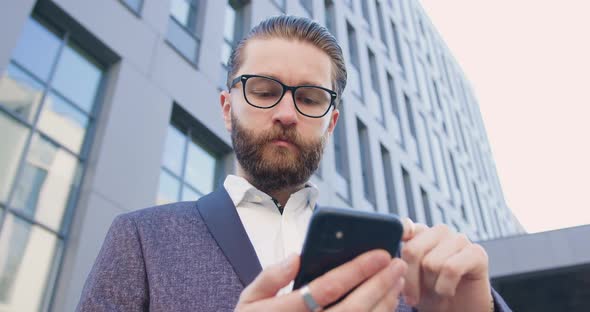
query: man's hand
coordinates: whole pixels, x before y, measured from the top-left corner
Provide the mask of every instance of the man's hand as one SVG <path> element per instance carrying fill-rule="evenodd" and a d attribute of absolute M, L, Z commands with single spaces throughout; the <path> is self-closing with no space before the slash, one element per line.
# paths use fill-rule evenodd
<path fill-rule="evenodd" d="M 399 259 L 394 259 L 384 250 L 375 250 L 363 254 L 349 262 L 342 265 L 330 271 L 308 284 L 312 296 L 319 305 L 324 307 L 336 301 L 350 291 L 354 289 L 345 299 L 326 311 L 394 311 L 398 304 L 398 299 L 405 282 L 403 277 L 406 272 L 407 265 Z M 293 255 L 284 262 L 266 269 L 247 287 L 242 291 L 235 311 L 309 311 L 299 291 L 295 291 L 281 296 L 276 296 L 279 290 L 289 284 L 295 277 L 299 268 L 299 256 Z"/>
<path fill-rule="evenodd" d="M 404 223 L 404 245 L 402 249 L 402 258 L 407 264 L 406 284 L 403 293 L 407 303 L 418 308 L 419 312 L 438 311 L 476 311 L 489 312 L 492 307 L 492 301 L 488 270 L 488 257 L 484 249 L 480 245 L 470 242 L 466 235 L 454 232 L 447 225 L 437 225 L 431 228 L 421 224 L 414 224 L 408 218 Z"/>

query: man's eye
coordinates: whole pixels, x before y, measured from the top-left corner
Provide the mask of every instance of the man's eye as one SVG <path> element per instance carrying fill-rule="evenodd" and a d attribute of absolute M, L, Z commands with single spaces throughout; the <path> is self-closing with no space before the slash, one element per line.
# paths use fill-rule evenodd
<path fill-rule="evenodd" d="M 276 93 L 271 91 L 259 90 L 254 90 L 256 91 L 252 91 L 252 94 L 259 97 L 271 97 L 276 96 Z"/>

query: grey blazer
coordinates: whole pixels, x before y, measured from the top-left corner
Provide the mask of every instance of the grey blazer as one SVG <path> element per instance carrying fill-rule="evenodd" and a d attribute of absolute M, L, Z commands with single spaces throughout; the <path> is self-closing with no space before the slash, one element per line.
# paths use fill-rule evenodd
<path fill-rule="evenodd" d="M 219 189 L 195 202 L 182 202 L 135 211 L 118 216 L 112 224 L 83 289 L 76 311 L 233 311 L 241 292 L 261 271 L 261 266 L 233 203 L 224 188 Z M 500 297 L 494 292 L 498 311 L 510 311 Z M 401 302 L 397 312 L 411 312 L 411 308 Z"/>

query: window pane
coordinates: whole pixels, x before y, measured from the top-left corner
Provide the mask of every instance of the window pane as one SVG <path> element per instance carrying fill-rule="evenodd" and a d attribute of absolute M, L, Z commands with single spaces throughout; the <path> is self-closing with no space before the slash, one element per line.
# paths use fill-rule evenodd
<path fill-rule="evenodd" d="M 182 175 L 182 170 L 183 158 L 185 151 L 186 136 L 175 127 L 171 125 L 168 127 L 168 131 L 166 140 L 166 144 L 164 152 L 164 158 L 163 162 L 165 167 L 171 171 L 179 177 L 183 176 Z"/>
<path fill-rule="evenodd" d="M 182 201 L 194 201 L 198 200 L 201 196 L 200 194 L 196 192 L 191 188 L 185 185 L 183 188 L 182 193 Z"/>
<path fill-rule="evenodd" d="M 170 19 L 167 36 L 167 40 L 173 45 L 175 49 L 190 61 L 194 63 L 196 61 L 198 45 L 198 42 L 192 34 L 188 33 L 186 29 L 181 27 L 177 22 L 172 19 Z"/>
<path fill-rule="evenodd" d="M 43 87 L 39 82 L 13 64 L 10 64 L 6 72 L 0 80 L 0 105 L 12 111 L 21 116 L 32 123 L 42 97 Z"/>
<path fill-rule="evenodd" d="M 52 268 L 58 244 L 57 236 L 38 227 L 9 214 L 5 221 L 0 234 L 0 305 L 3 311 L 38 311 L 42 302 L 43 293 Z"/>
<path fill-rule="evenodd" d="M 232 47 L 231 45 L 224 41 L 223 46 L 222 44 L 221 58 L 222 64 L 227 66 L 227 64 L 231 55 Z"/>
<path fill-rule="evenodd" d="M 76 47 L 70 44 L 64 50 L 60 58 L 53 83 L 54 88 L 70 100 L 87 112 L 91 112 L 99 85 L 102 73 L 100 69 L 92 62 Z"/>
<path fill-rule="evenodd" d="M 31 17 L 25 25 L 21 36 L 13 53 L 13 59 L 26 68 L 43 81 L 47 81 L 49 77 L 52 66 L 58 54 L 60 43 L 60 39 L 46 27 Z"/>
<path fill-rule="evenodd" d="M 203 194 L 213 191 L 213 186 L 215 175 L 215 169 L 216 161 L 215 157 L 193 142 L 190 142 L 189 145 L 187 157 L 187 161 L 185 175 L 185 180 Z"/>
<path fill-rule="evenodd" d="M 20 159 L 21 159 L 24 147 L 29 133 L 28 129 L 4 114 L 0 112 L 0 197 L 0 202 L 6 203 L 9 192 L 13 184 Z"/>
<path fill-rule="evenodd" d="M 157 205 L 165 204 L 178 201 L 180 188 L 180 184 L 179 181 L 164 170 L 162 170 L 160 177 L 160 184 L 157 199 Z"/>
<path fill-rule="evenodd" d="M 35 135 L 32 140 L 29 153 L 21 175 L 16 183 L 14 196 L 12 200 L 12 207 L 39 221 L 53 229 L 59 230 L 69 201 L 80 182 L 80 166 L 76 157 L 39 136 Z"/>
<path fill-rule="evenodd" d="M 52 92 L 46 98 L 40 118 L 38 127 L 47 134 L 62 144 L 69 149 L 76 153 L 80 152 L 85 137 L 86 129 L 88 125 L 88 117 L 59 96 Z"/>
<path fill-rule="evenodd" d="M 184 26 L 190 29 L 192 28 L 192 22 L 191 20 L 194 13 L 192 8 L 190 4 L 190 0 L 172 0 L 171 7 L 171 15 L 179 22 Z"/>
<path fill-rule="evenodd" d="M 227 41 L 233 43 L 234 41 L 235 32 L 236 12 L 229 2 L 227 2 L 226 5 L 225 15 L 224 32 L 224 36 Z"/>

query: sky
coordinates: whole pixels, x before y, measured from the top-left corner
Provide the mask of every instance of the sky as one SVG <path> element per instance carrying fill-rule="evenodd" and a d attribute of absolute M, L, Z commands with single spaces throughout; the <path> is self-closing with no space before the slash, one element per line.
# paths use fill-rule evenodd
<path fill-rule="evenodd" d="M 528 232 L 537 232 L 586 224 L 590 224 L 590 21 L 590 2 L 579 0 L 550 1 L 546 0 L 419 0 L 436 28 L 472 85 L 478 100 L 507 204 Z"/>

